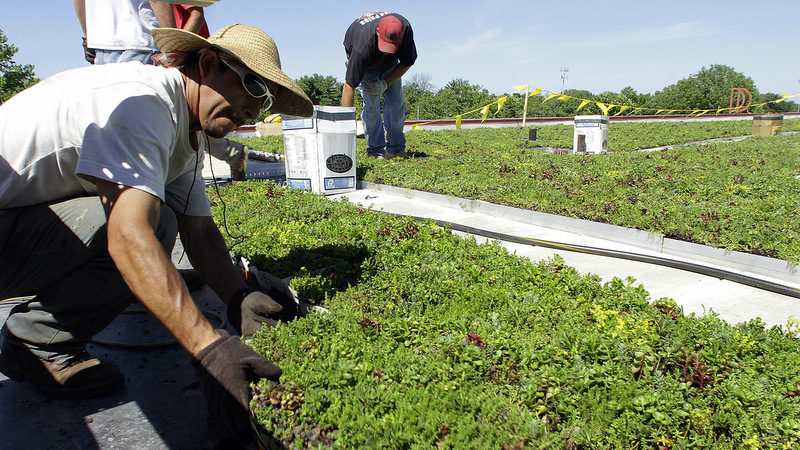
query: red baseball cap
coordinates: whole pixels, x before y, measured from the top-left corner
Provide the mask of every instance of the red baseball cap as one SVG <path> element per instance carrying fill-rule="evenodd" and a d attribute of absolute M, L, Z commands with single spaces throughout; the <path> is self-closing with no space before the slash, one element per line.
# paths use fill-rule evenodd
<path fill-rule="evenodd" d="M 392 54 L 396 53 L 403 36 L 403 27 L 401 21 L 396 17 L 392 15 L 387 15 L 381 19 L 377 27 L 378 47 L 381 52 Z"/>

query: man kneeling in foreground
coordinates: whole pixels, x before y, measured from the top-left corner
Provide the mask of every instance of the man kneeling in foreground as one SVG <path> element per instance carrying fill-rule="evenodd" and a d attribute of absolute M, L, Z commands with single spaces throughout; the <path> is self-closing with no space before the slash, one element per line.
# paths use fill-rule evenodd
<path fill-rule="evenodd" d="M 199 166 L 208 137 L 220 138 L 257 116 L 262 108 L 299 116 L 311 116 L 313 106 L 300 87 L 282 72 L 275 42 L 260 29 L 234 24 L 205 39 L 187 31 L 165 28 L 152 31 L 168 68 L 129 63 L 85 67 L 57 74 L 14 96 L 0 107 L 0 298 L 29 295 L 34 298 L 13 308 L 2 330 L 0 370 L 11 379 L 28 381 L 50 396 L 58 398 L 85 398 L 103 395 L 123 385 L 124 379 L 115 363 L 90 357 L 84 345 L 125 309 L 135 295 L 190 354 L 211 411 L 235 438 L 248 441 L 249 382 L 264 377 L 277 381 L 282 371 L 233 336 L 213 328 L 199 311 L 169 256 L 179 231 L 189 259 L 205 282 L 226 302 L 229 321 L 247 338 L 282 307 L 265 293 L 250 289 L 232 262 L 223 239 L 212 218 Z"/>

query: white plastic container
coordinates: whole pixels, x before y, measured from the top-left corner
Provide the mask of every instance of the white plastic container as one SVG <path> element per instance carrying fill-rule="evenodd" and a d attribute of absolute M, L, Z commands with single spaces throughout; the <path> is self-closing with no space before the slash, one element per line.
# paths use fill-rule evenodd
<path fill-rule="evenodd" d="M 356 187 L 356 120 L 354 107 L 324 106 L 315 105 L 313 117 L 309 118 L 284 115 L 281 122 L 283 131 L 286 169 L 286 181 L 289 186 L 318 193 L 333 194 L 354 191 Z"/>
<path fill-rule="evenodd" d="M 572 153 L 588 153 L 595 154 L 608 152 L 608 127 L 609 121 L 608 116 L 602 115 L 587 115 L 585 116 L 576 116 L 574 119 L 574 136 Z"/>

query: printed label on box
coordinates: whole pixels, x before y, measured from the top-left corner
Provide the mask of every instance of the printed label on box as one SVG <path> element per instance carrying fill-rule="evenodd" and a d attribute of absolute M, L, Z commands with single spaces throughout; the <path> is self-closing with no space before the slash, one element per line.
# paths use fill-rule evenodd
<path fill-rule="evenodd" d="M 311 179 L 298 179 L 288 178 L 287 183 L 291 188 L 298 189 L 307 190 L 311 190 Z"/>
<path fill-rule="evenodd" d="M 355 187 L 355 177 L 325 177 L 324 180 L 324 185 L 326 190 L 335 189 L 351 189 Z"/>
<path fill-rule="evenodd" d="M 344 173 L 349 171 L 353 166 L 353 162 L 352 158 L 347 155 L 343 154 L 335 154 L 328 157 L 326 161 L 326 167 L 331 171 L 337 173 Z"/>
<path fill-rule="evenodd" d="M 284 130 L 307 129 L 311 129 L 315 126 L 312 118 L 297 118 L 299 119 L 282 120 L 282 129 Z"/>

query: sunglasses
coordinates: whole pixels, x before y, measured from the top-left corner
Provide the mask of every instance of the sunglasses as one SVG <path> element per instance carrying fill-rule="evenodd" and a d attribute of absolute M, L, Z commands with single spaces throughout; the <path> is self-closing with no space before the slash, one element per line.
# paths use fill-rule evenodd
<path fill-rule="evenodd" d="M 266 109 L 270 109 L 274 102 L 275 97 L 270 92 L 265 81 L 258 75 L 253 72 L 239 66 L 221 57 L 220 60 L 240 77 L 243 87 L 247 93 L 249 95 L 255 98 L 266 98 L 263 102 L 262 108 Z"/>

